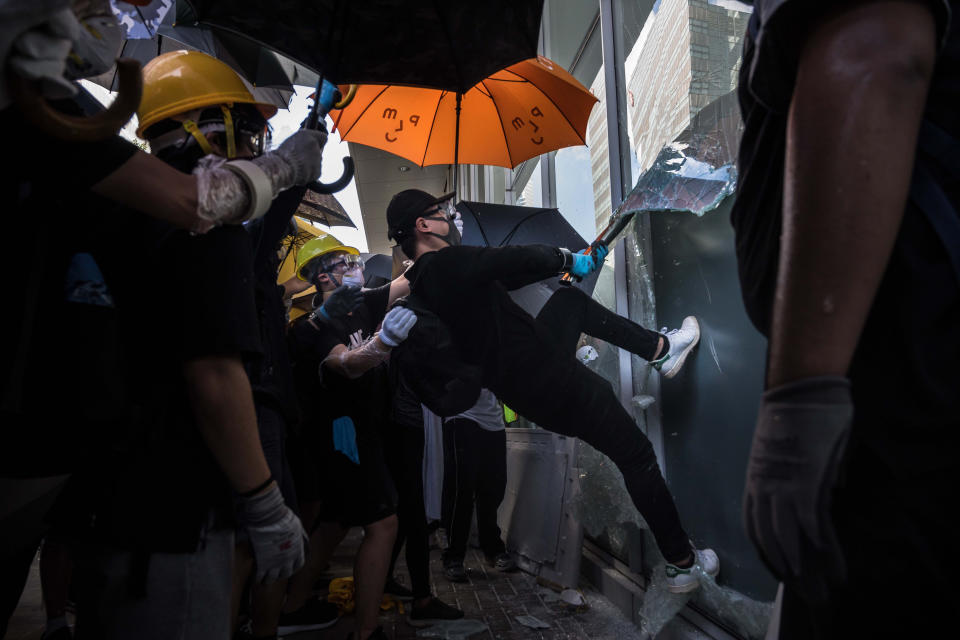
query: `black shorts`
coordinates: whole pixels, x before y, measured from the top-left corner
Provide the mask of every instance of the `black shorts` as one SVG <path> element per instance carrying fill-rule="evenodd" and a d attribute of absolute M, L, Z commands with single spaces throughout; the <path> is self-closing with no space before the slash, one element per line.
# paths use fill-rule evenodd
<path fill-rule="evenodd" d="M 366 526 L 396 513 L 398 499 L 395 486 L 386 464 L 381 440 L 377 434 L 358 433 L 358 452 L 360 464 L 355 464 L 343 454 L 334 449 L 331 428 L 301 434 L 293 458 L 298 497 L 305 502 L 319 501 L 321 505 L 318 521 L 323 522 L 336 522 L 344 526 Z M 303 428 L 307 431 L 311 425 L 307 424 Z"/>

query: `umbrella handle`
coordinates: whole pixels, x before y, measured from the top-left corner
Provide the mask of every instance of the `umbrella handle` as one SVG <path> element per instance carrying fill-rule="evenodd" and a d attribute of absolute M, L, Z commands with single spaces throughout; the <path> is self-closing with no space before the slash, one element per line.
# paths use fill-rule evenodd
<path fill-rule="evenodd" d="M 71 116 L 58 111 L 47 102 L 32 82 L 8 69 L 8 81 L 15 103 L 26 118 L 39 129 L 52 137 L 69 142 L 91 142 L 105 139 L 117 133 L 135 112 L 140 102 L 143 88 L 139 62 L 131 59 L 117 60 L 118 74 L 118 95 L 112 104 L 104 111 L 92 116 Z"/>
<path fill-rule="evenodd" d="M 325 194 L 329 194 L 337 192 L 346 187 L 352 181 L 354 174 L 354 164 L 352 158 L 348 156 L 343 158 L 344 171 L 340 178 L 331 183 L 324 183 L 317 181 L 309 185 L 307 188 L 316 193 Z"/>
<path fill-rule="evenodd" d="M 347 93 L 340 101 L 333 104 L 331 108 L 334 109 L 343 109 L 351 103 L 355 96 L 357 92 L 358 88 L 358 84 L 351 84 L 348 88 Z"/>

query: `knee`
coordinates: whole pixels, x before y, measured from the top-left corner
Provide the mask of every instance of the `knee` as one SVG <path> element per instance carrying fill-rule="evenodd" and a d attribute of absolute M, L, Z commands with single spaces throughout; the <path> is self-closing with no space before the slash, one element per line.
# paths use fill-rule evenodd
<path fill-rule="evenodd" d="M 370 537 L 395 539 L 398 531 L 398 516 L 394 514 L 365 527 L 365 534 Z"/>

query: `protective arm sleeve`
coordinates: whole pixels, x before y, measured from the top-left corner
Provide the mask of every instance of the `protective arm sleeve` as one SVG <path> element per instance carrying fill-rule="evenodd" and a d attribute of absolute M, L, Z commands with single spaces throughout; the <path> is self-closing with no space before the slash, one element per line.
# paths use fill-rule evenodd
<path fill-rule="evenodd" d="M 383 343 L 378 335 L 356 348 L 348 349 L 344 346 L 333 349 L 321 364 L 321 376 L 323 367 L 329 369 L 341 375 L 350 379 L 358 378 L 371 369 L 388 359 L 392 349 Z"/>
<path fill-rule="evenodd" d="M 294 186 L 308 184 L 319 176 L 323 145 L 326 140 L 326 133 L 318 130 L 300 130 L 283 143 L 278 149 L 251 160 L 227 160 L 217 156 L 207 156 L 199 162 L 193 173 L 197 179 L 199 217 L 214 224 L 236 223 L 259 218 L 265 214 L 274 198 L 281 192 Z"/>
<path fill-rule="evenodd" d="M 442 250 L 439 255 L 452 250 L 457 251 L 458 257 L 457 269 L 453 271 L 461 275 L 471 284 L 493 281 L 499 281 L 510 290 L 515 289 L 561 273 L 566 262 L 562 249 L 545 245 L 526 245 L 494 248 L 458 247 Z"/>

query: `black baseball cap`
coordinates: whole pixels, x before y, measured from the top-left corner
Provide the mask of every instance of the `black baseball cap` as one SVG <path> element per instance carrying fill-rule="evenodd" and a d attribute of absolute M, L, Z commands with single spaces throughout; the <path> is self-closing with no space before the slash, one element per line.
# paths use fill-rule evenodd
<path fill-rule="evenodd" d="M 440 197 L 436 197 L 424 191 L 416 189 L 409 189 L 397 193 L 391 200 L 387 209 L 388 238 L 399 242 L 403 240 L 404 231 L 430 207 L 447 201 L 454 197 L 455 192 L 448 193 Z"/>

